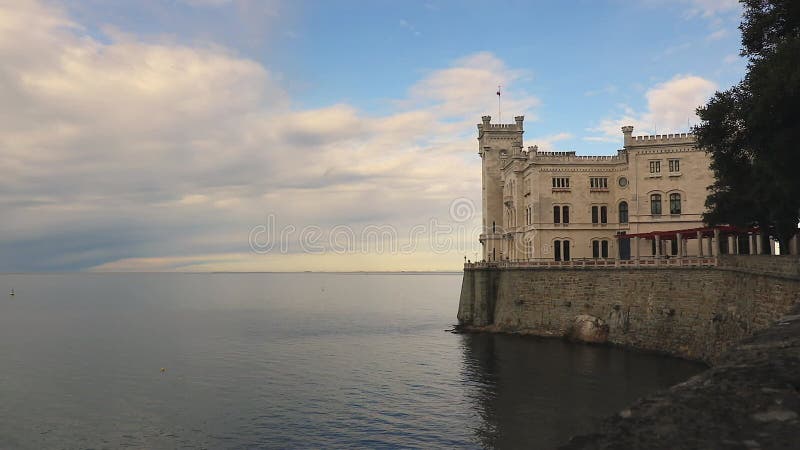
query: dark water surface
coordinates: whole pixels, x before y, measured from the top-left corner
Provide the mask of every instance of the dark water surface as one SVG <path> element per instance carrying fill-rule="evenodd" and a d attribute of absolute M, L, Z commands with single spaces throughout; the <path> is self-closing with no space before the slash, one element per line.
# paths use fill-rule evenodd
<path fill-rule="evenodd" d="M 439 448 L 444 447 L 551 448 L 642 395 L 682 380 L 704 368 L 685 361 L 601 347 L 571 345 L 558 341 L 508 336 L 458 335 L 444 332 L 454 324 L 462 275 L 320 274 L 39 274 L 0 276 L 0 448 L 223 448 L 296 447 Z M 17 296 L 6 295 L 12 287 Z"/>

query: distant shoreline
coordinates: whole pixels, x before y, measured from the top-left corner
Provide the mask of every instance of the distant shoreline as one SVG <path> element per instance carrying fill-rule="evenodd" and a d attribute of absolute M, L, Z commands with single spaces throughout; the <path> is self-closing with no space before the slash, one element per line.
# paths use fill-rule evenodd
<path fill-rule="evenodd" d="M 0 275 L 56 275 L 79 274 L 91 274 L 93 275 L 104 274 L 108 275 L 113 274 L 117 275 L 122 274 L 190 274 L 194 275 L 213 274 L 334 274 L 357 275 L 463 275 L 463 271 L 212 271 L 208 272 L 196 271 L 166 271 L 162 272 L 154 271 L 116 271 L 90 272 L 74 271 L 72 272 L 0 272 Z"/>

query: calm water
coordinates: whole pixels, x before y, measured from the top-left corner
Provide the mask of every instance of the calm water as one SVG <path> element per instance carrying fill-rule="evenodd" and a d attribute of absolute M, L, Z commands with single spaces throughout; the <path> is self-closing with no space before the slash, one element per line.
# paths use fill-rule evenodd
<path fill-rule="evenodd" d="M 73 274 L 65 275 L 0 275 L 0 448 L 98 448 L 419 447 L 507 447 L 550 448 L 644 394 L 682 380 L 703 368 L 689 362 L 607 348 L 571 345 L 558 341 L 507 336 L 459 335 L 444 332 L 454 324 L 462 275 L 276 274 Z M 13 286 L 17 296 L 6 295 Z"/>

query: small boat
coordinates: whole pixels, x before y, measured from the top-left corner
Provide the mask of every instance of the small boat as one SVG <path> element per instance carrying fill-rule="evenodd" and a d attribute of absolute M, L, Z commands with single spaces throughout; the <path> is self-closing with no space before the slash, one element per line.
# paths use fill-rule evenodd
<path fill-rule="evenodd" d="M 10 293 L 9 294 L 10 296 L 14 296 L 15 294 L 14 289 L 11 289 Z"/>

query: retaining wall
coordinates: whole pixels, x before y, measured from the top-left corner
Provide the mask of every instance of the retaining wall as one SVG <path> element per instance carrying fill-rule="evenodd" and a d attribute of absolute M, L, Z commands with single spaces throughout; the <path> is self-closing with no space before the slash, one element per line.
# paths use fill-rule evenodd
<path fill-rule="evenodd" d="M 800 302 L 800 268 L 797 257 L 755 256 L 728 255 L 720 258 L 716 267 L 564 268 L 465 268 L 458 318 L 464 329 L 522 333 L 549 336 L 565 336 L 580 314 L 600 318 L 608 327 L 607 342 L 634 348 L 662 352 L 687 358 L 713 362 L 727 349 L 757 331 L 765 328 Z"/>

